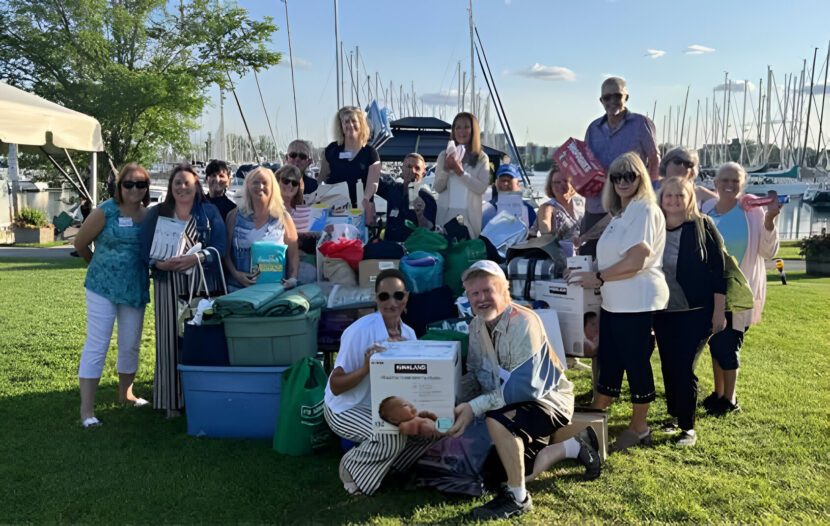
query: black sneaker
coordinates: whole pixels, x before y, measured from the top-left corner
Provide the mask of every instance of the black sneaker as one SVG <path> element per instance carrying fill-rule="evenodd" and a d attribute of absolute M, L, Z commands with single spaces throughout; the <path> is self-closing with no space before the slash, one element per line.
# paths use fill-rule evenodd
<path fill-rule="evenodd" d="M 714 406 L 709 409 L 707 409 L 707 413 L 712 416 L 721 417 L 733 412 L 738 412 L 742 411 L 741 407 L 737 404 L 737 398 L 734 404 L 725 398 L 721 397 L 716 402 Z"/>
<path fill-rule="evenodd" d="M 714 391 L 698 404 L 707 410 L 707 412 L 711 412 L 713 408 L 717 405 L 717 401 L 721 398 Z"/>
<path fill-rule="evenodd" d="M 511 491 L 505 485 L 496 497 L 489 502 L 481 506 L 474 508 L 471 512 L 471 516 L 476 519 L 484 520 L 505 519 L 518 516 L 530 511 L 533 509 L 531 495 L 528 493 L 525 501 L 520 503 L 516 501 Z"/>
<path fill-rule="evenodd" d="M 584 479 L 588 480 L 592 480 L 598 477 L 601 471 L 601 461 L 598 453 L 599 445 L 595 430 L 590 425 L 573 437 L 580 445 L 580 449 L 576 460 L 586 468 Z"/>
<path fill-rule="evenodd" d="M 676 420 L 672 419 L 672 420 L 667 421 L 658 429 L 663 433 L 673 435 L 682 432 Z"/>

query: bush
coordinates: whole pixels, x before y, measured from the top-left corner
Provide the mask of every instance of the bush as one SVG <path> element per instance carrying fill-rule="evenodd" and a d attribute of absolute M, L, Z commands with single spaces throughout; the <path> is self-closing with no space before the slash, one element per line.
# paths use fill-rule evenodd
<path fill-rule="evenodd" d="M 38 228 L 46 226 L 48 223 L 45 213 L 39 210 L 31 208 L 24 208 L 19 211 L 16 221 L 18 226 L 30 228 Z"/>
<path fill-rule="evenodd" d="M 799 242 L 800 254 L 806 257 L 813 258 L 830 258 L 830 236 L 824 235 L 816 235 L 811 237 L 803 239 Z"/>

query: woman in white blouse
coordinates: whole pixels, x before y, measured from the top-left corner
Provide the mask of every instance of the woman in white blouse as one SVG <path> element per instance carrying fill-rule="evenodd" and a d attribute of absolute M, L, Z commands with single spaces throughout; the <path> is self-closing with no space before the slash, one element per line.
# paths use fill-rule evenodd
<path fill-rule="evenodd" d="M 611 451 L 622 451 L 632 446 L 650 443 L 650 431 L 646 418 L 650 402 L 656 397 L 650 359 L 653 349 L 651 334 L 654 312 L 666 308 L 669 292 L 661 267 L 665 240 L 665 219 L 657 203 L 646 167 L 635 153 L 629 152 L 615 159 L 610 166 L 602 195 L 603 207 L 613 216 L 597 244 L 597 264 L 599 272 L 571 272 L 568 277 L 570 283 L 589 288 L 601 287 L 602 303 L 598 356 L 600 369 L 594 408 L 606 409 L 620 393 L 623 373 L 628 379 L 633 409 L 630 425 L 611 447 Z"/>
<path fill-rule="evenodd" d="M 479 238 L 482 226 L 482 196 L 488 188 L 490 176 L 488 156 L 482 151 L 479 125 L 475 116 L 467 112 L 463 112 L 456 115 L 452 123 L 451 138 L 459 146 L 463 145 L 466 149 L 463 158 L 459 161 L 454 156 L 447 157 L 444 151 L 437 158 L 433 189 L 439 193 L 436 216 L 436 225 L 443 226 L 460 214 L 463 218 L 464 225 L 468 228 L 471 238 Z"/>

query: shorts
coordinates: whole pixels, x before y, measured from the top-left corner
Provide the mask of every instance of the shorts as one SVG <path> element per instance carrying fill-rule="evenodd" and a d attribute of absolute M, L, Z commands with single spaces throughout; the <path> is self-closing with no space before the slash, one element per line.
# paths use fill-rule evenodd
<path fill-rule="evenodd" d="M 513 403 L 499 409 L 486 412 L 485 416 L 494 420 L 502 425 L 516 437 L 522 440 L 524 447 L 525 474 L 529 475 L 532 471 L 536 456 L 545 447 L 549 445 L 551 436 L 559 429 L 569 424 L 570 419 L 546 404 L 535 401 Z M 494 457 L 498 467 L 491 463 L 492 458 L 488 458 L 487 464 L 491 465 L 492 471 L 497 471 L 500 467 L 503 474 L 503 468 L 494 447 L 490 457 Z"/>
<path fill-rule="evenodd" d="M 726 370 L 736 370 L 740 368 L 739 354 L 742 347 L 745 332 L 738 331 L 732 328 L 732 313 L 727 311 L 726 316 L 727 324 L 725 329 L 715 334 L 710 338 L 709 343 L 710 352 L 713 360 L 716 360 L 721 369 Z"/>

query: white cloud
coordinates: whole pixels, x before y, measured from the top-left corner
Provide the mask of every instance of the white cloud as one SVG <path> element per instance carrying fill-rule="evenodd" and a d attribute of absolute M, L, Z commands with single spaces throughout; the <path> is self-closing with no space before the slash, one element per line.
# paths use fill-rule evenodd
<path fill-rule="evenodd" d="M 646 49 L 647 53 L 646 56 L 648 56 L 653 59 L 656 59 L 661 57 L 665 55 L 666 51 L 662 50 Z"/>
<path fill-rule="evenodd" d="M 295 56 L 293 59 L 294 68 L 299 69 L 309 69 L 312 67 L 312 63 L 304 59 Z M 282 61 L 277 66 L 290 67 L 291 62 L 287 54 L 283 54 Z"/>
<path fill-rule="evenodd" d="M 812 94 L 816 95 L 817 94 L 821 94 L 823 91 L 830 94 L 830 85 L 825 85 L 817 84 L 813 86 Z M 806 95 L 810 93 L 810 86 L 804 86 L 803 91 Z"/>
<path fill-rule="evenodd" d="M 729 81 L 729 87 L 730 91 L 742 93 L 744 90 L 744 82 L 746 81 L 740 80 Z M 725 91 L 726 89 L 725 84 L 718 84 L 714 89 L 714 91 Z M 755 91 L 755 85 L 751 82 L 747 82 L 747 87 L 749 91 Z"/>
<path fill-rule="evenodd" d="M 712 48 L 696 44 L 695 45 L 691 45 L 687 47 L 684 53 L 688 55 L 700 55 L 706 53 L 710 53 L 716 51 L 714 48 Z"/>
<path fill-rule="evenodd" d="M 451 90 L 447 92 L 426 93 L 420 96 L 420 99 L 422 103 L 430 105 L 439 105 L 456 106 L 458 103 L 458 90 Z"/>
<path fill-rule="evenodd" d="M 575 73 L 571 70 L 567 68 L 558 66 L 546 66 L 536 63 L 528 69 L 513 72 L 518 75 L 536 79 L 556 81 L 562 80 L 567 81 L 575 81 Z"/>

